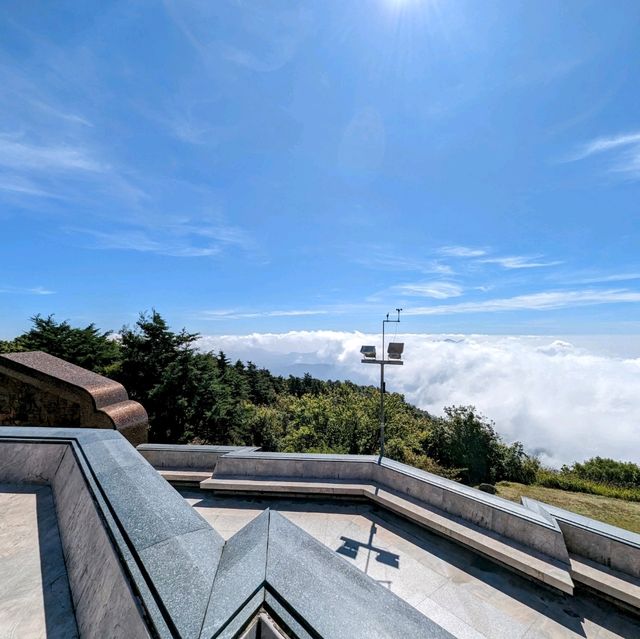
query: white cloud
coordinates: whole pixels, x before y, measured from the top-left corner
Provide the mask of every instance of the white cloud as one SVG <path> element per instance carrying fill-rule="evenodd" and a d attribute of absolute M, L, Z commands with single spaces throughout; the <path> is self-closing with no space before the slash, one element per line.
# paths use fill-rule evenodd
<path fill-rule="evenodd" d="M 613 136 L 596 138 L 586 144 L 567 161 L 575 161 L 584 159 L 597 154 L 606 153 L 613 154 L 614 159 L 611 168 L 612 171 L 625 174 L 634 179 L 640 178 L 640 131 Z"/>
<path fill-rule="evenodd" d="M 0 293 L 11 294 L 43 295 L 50 295 L 55 294 L 55 291 L 46 288 L 41 286 L 35 287 L 0 287 Z"/>
<path fill-rule="evenodd" d="M 289 317 L 306 316 L 325 315 L 330 312 L 326 310 L 314 309 L 271 310 L 259 311 L 231 310 L 233 309 L 217 309 L 213 310 L 204 310 L 197 314 L 198 319 L 220 320 L 237 319 L 245 319 L 267 317 Z"/>
<path fill-rule="evenodd" d="M 573 157 L 574 160 L 582 159 L 597 153 L 631 145 L 640 145 L 640 132 L 634 132 L 634 133 L 598 138 L 584 145 L 580 152 Z"/>
<path fill-rule="evenodd" d="M 503 257 L 487 258 L 478 261 L 485 264 L 496 264 L 507 269 L 522 269 L 546 267 L 561 264 L 563 263 L 560 261 L 552 261 L 544 262 L 536 261 L 540 256 L 507 256 Z"/>
<path fill-rule="evenodd" d="M 393 290 L 406 295 L 424 297 L 430 297 L 436 299 L 444 299 L 461 296 L 463 292 L 463 288 L 457 284 L 451 282 L 441 281 L 433 281 L 429 282 L 421 282 L 401 284 L 393 287 Z"/>
<path fill-rule="evenodd" d="M 466 247 L 464 246 L 444 246 L 439 249 L 438 252 L 443 255 L 454 257 L 478 257 L 486 255 L 487 251 L 483 249 Z"/>
<path fill-rule="evenodd" d="M 616 303 L 633 303 L 640 302 L 640 292 L 623 289 L 616 289 L 612 290 L 553 291 L 536 293 L 511 297 L 434 306 L 409 308 L 404 311 L 406 315 L 442 315 L 468 313 L 481 313 L 526 310 L 551 310 L 563 308 Z"/>
<path fill-rule="evenodd" d="M 156 218 L 150 223 L 138 228 L 123 227 L 116 231 L 103 231 L 81 228 L 68 228 L 68 232 L 86 235 L 94 239 L 93 248 L 123 250 L 154 253 L 176 257 L 206 257 L 220 254 L 225 247 L 236 247 L 249 252 L 254 247 L 251 239 L 241 228 L 207 223 L 197 224 L 188 219 L 182 220 L 161 220 Z"/>
<path fill-rule="evenodd" d="M 24 195 L 57 199 L 62 199 L 61 195 L 43 189 L 31 181 L 20 176 L 10 175 L 0 176 L 0 191 L 3 191 L 20 195 Z"/>
<path fill-rule="evenodd" d="M 640 279 L 640 273 L 619 273 L 607 275 L 586 277 L 582 279 L 573 280 L 575 283 L 584 284 L 613 282 L 637 280 Z"/>
<path fill-rule="evenodd" d="M 368 245 L 370 246 L 351 247 L 350 254 L 356 256 L 351 258 L 356 263 L 374 270 L 395 271 L 414 272 L 428 274 L 449 275 L 453 275 L 453 269 L 448 265 L 436 260 L 424 260 L 391 253 L 380 247 Z"/>
<path fill-rule="evenodd" d="M 16 170 L 25 169 L 41 172 L 45 171 L 62 172 L 76 171 L 89 172 L 97 172 L 104 171 L 109 168 L 98 161 L 82 147 L 61 145 L 49 146 L 32 144 L 23 142 L 6 135 L 0 135 L 0 165 Z"/>
<path fill-rule="evenodd" d="M 404 392 L 407 400 L 434 414 L 441 414 L 444 406 L 455 404 L 470 404 L 496 422 L 496 427 L 507 441 L 521 440 L 529 451 L 539 451 L 546 462 L 557 465 L 598 455 L 640 462 L 640 359 L 626 359 L 599 352 L 595 346 L 577 347 L 569 341 L 547 337 L 503 336 L 441 336 L 408 334 L 397 337 L 405 342 L 405 366 L 387 372 L 388 391 Z M 348 379 L 363 383 L 378 384 L 377 369 L 360 365 L 359 348 L 364 343 L 378 343 L 380 336 L 355 333 L 325 331 L 299 331 L 280 334 L 255 334 L 240 336 L 212 336 L 202 338 L 200 345 L 205 350 L 224 350 L 229 357 L 252 361 L 283 374 L 309 372 L 319 376 Z"/>

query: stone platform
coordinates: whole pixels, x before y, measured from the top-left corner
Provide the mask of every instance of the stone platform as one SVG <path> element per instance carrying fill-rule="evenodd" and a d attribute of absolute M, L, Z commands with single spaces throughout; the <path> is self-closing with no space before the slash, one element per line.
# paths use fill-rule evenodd
<path fill-rule="evenodd" d="M 330 498 L 311 500 L 223 495 L 196 489 L 178 488 L 186 501 L 226 538 L 230 538 L 268 508 L 277 511 L 347 561 L 460 639 L 553 639 L 574 638 L 593 639 L 640 638 L 640 619 L 587 592 L 579 591 L 570 596 L 544 588 L 448 540 L 387 511 L 363 502 L 334 501 Z"/>

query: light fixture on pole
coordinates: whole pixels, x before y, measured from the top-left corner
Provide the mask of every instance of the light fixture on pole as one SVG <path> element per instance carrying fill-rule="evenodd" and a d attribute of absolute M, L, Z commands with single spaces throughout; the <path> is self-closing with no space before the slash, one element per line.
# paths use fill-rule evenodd
<path fill-rule="evenodd" d="M 382 324 L 382 359 L 377 359 L 376 355 L 376 347 L 369 345 L 363 345 L 360 351 L 363 356 L 362 363 L 380 365 L 380 460 L 384 456 L 385 430 L 384 397 L 385 392 L 384 371 L 385 365 L 403 365 L 402 356 L 404 348 L 404 343 L 398 342 L 390 342 L 387 351 L 387 359 L 384 358 L 385 336 L 385 323 L 400 323 L 400 316 L 401 308 L 396 308 L 397 319 L 390 320 L 388 313 Z"/>

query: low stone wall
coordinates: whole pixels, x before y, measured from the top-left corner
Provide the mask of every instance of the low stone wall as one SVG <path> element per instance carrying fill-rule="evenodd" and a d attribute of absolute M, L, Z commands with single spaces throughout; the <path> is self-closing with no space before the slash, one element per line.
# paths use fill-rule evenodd
<path fill-rule="evenodd" d="M 146 442 L 148 431 L 148 417 L 142 405 L 129 399 L 126 391 L 122 385 L 112 380 L 42 352 L 23 352 L 0 355 L 0 425 L 34 425 L 117 429 L 134 445 Z"/>

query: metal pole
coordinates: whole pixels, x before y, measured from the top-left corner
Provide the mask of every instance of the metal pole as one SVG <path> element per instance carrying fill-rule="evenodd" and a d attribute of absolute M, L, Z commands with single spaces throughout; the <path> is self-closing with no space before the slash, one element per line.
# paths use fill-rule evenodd
<path fill-rule="evenodd" d="M 382 360 L 380 364 L 380 418 L 380 459 L 382 459 L 384 455 L 384 445 L 385 441 L 384 438 L 385 434 L 384 430 L 385 426 L 384 401 L 384 365 L 385 353 L 384 349 L 385 343 L 385 322 L 383 319 L 382 326 Z M 387 318 L 388 320 L 388 313 Z"/>
<path fill-rule="evenodd" d="M 380 406 L 380 458 L 384 457 L 385 431 L 385 425 L 384 402 L 384 363 L 380 363 L 381 371 L 381 376 L 380 387 L 381 391 Z"/>

